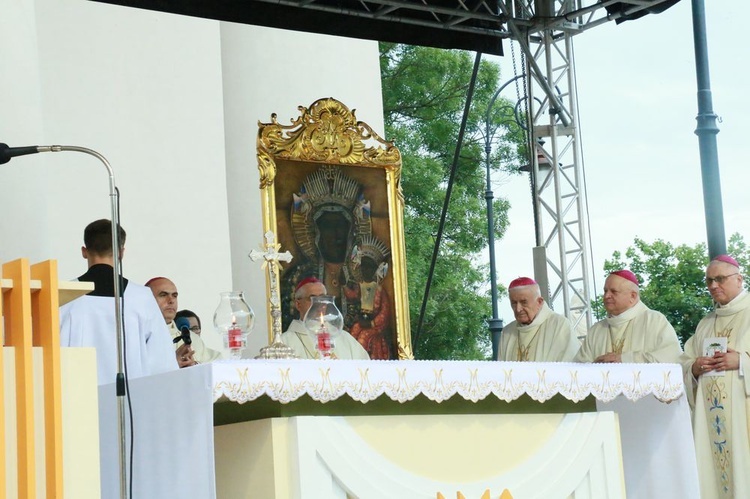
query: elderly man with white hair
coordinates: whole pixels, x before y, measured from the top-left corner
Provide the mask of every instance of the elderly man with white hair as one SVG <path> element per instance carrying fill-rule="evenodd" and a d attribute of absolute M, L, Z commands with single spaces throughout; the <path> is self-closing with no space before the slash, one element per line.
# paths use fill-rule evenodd
<path fill-rule="evenodd" d="M 698 324 L 695 334 L 685 343 L 685 351 L 681 358 L 689 400 L 693 409 L 693 429 L 699 472 L 701 499 L 746 497 L 750 491 L 750 401 L 750 297 L 744 288 L 744 281 L 738 262 L 728 255 L 721 255 L 711 261 L 706 270 L 706 284 L 716 308 Z"/>
<path fill-rule="evenodd" d="M 592 326 L 574 360 L 578 362 L 619 363 L 677 363 L 682 352 L 679 341 L 674 329 L 664 315 L 647 307 L 640 299 L 640 291 L 637 277 L 630 270 L 619 270 L 609 274 L 605 281 L 603 302 L 608 316 Z"/>
<path fill-rule="evenodd" d="M 296 319 L 291 322 L 287 331 L 282 334 L 281 338 L 283 342 L 294 350 L 296 355 L 303 359 L 317 359 L 321 357 L 315 347 L 316 341 L 315 334 L 307 329 L 303 321 L 305 315 L 311 307 L 313 297 L 326 295 L 326 288 L 322 281 L 314 277 L 307 277 L 299 282 L 295 290 L 294 296 L 296 309 L 299 314 L 300 319 Z M 370 360 L 369 355 L 361 344 L 345 330 L 339 331 L 333 346 L 332 358 L 336 359 L 359 360 Z"/>
<path fill-rule="evenodd" d="M 516 320 L 508 324 L 502 331 L 497 360 L 504 361 L 567 362 L 573 359 L 580 345 L 567 318 L 552 311 L 541 296 L 540 289 L 536 281 L 527 277 L 519 277 L 511 282 L 508 289 L 512 309 Z"/>

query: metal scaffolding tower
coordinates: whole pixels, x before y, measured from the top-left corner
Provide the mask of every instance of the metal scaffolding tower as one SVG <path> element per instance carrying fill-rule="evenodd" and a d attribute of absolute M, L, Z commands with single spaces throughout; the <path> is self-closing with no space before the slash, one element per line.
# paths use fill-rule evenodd
<path fill-rule="evenodd" d="M 577 93 L 573 51 L 573 36 L 613 19 L 630 19 L 646 13 L 651 9 L 663 10 L 675 2 L 634 1 L 630 2 L 589 2 L 562 0 L 516 0 L 499 4 L 501 11 L 507 20 L 508 37 L 517 41 L 526 56 L 526 95 L 532 191 L 535 217 L 536 243 L 534 250 L 535 277 L 548 298 L 549 305 L 573 321 L 575 329 L 583 334 L 592 325 L 593 319 L 591 307 L 592 289 L 591 270 L 592 264 L 588 246 L 583 167 L 578 121 Z"/>

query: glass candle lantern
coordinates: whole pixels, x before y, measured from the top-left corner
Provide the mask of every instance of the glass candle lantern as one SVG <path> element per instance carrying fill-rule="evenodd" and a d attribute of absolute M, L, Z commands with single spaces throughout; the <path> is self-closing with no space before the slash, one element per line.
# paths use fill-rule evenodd
<path fill-rule="evenodd" d="M 316 340 L 315 345 L 321 359 L 330 359 L 335 345 L 335 339 L 343 328 L 343 316 L 335 304 L 333 296 L 325 295 L 311 297 L 311 305 L 303 320 L 306 327 L 311 333 L 315 334 Z"/>
<path fill-rule="evenodd" d="M 247 336 L 252 330 L 254 323 L 254 312 L 245 300 L 243 291 L 237 292 L 226 292 L 220 293 L 220 302 L 214 314 L 214 325 L 218 333 L 222 336 L 225 348 L 229 349 L 231 359 L 240 359 L 242 350 L 247 346 Z"/>

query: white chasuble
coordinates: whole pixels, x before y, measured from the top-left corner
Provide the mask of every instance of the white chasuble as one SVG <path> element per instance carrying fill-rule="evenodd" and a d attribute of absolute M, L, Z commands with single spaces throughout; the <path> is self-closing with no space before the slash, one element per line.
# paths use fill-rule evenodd
<path fill-rule="evenodd" d="M 497 360 L 504 361 L 564 362 L 568 362 L 572 360 L 579 349 L 580 345 L 567 318 L 552 311 L 544 302 L 541 308 L 532 322 L 527 325 L 521 325 L 515 320 L 504 327 L 501 336 Z"/>
<path fill-rule="evenodd" d="M 689 400 L 693 409 L 693 426 L 702 499 L 747 497 L 750 491 L 750 386 L 748 379 L 750 364 L 750 294 L 744 293 L 727 305 L 716 309 L 700 322 L 695 333 L 685 344 L 685 352 L 681 358 Z M 704 339 L 726 336 L 728 348 L 738 351 L 741 357 L 740 369 L 727 371 L 721 376 L 700 376 L 698 380 L 693 378 L 691 368 L 696 358 L 704 355 Z"/>
<path fill-rule="evenodd" d="M 626 363 L 677 363 L 681 354 L 680 343 L 674 329 L 663 314 L 650 309 L 640 301 L 618 316 L 609 317 L 598 322 L 591 327 L 575 359 L 576 362 L 592 362 L 599 356 L 613 352 L 621 354 L 621 362 Z"/>
<path fill-rule="evenodd" d="M 286 332 L 282 333 L 282 341 L 288 346 L 294 349 L 296 355 L 303 359 L 319 359 L 319 354 L 315 348 L 316 340 L 315 334 L 311 332 L 307 329 L 302 321 L 298 320 L 293 320 L 290 324 L 289 328 Z M 366 350 L 359 342 L 346 331 L 341 331 L 334 339 L 334 346 L 332 352 L 332 357 L 337 359 L 360 360 L 370 360 Z"/>

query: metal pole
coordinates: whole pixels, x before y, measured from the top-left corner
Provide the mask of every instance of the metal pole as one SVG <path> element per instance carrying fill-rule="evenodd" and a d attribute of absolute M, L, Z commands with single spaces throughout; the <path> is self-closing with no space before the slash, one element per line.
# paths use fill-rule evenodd
<path fill-rule="evenodd" d="M 511 83 L 526 76 L 522 74 L 507 81 L 495 92 L 488 106 L 485 122 L 485 152 L 486 186 L 485 196 L 487 207 L 488 241 L 489 249 L 490 277 L 492 308 L 492 317 L 487 321 L 491 337 L 493 359 L 497 360 L 500 336 L 504 325 L 503 320 L 499 318 L 498 301 L 498 292 L 496 270 L 496 264 L 494 230 L 494 209 L 493 204 L 494 194 L 491 188 L 491 144 L 494 133 L 491 129 L 491 111 L 501 92 Z"/>
<path fill-rule="evenodd" d="M 709 258 L 713 258 L 726 252 L 726 244 L 718 158 L 717 135 L 719 131 L 717 124 L 716 115 L 713 111 L 710 84 L 706 29 L 704 0 L 692 0 L 692 13 L 696 68 L 698 108 L 696 135 L 698 136 L 700 156 L 705 217 Z"/>
<path fill-rule="evenodd" d="M 498 294 L 496 270 L 494 228 L 494 213 L 493 206 L 494 194 L 491 188 L 491 170 L 490 165 L 491 145 L 490 126 L 488 118 L 486 125 L 485 147 L 486 185 L 485 197 L 487 206 L 488 237 L 490 268 L 491 299 L 492 301 L 492 316 L 488 321 L 488 328 L 489 328 L 492 347 L 492 361 L 498 358 L 500 336 L 503 328 L 503 320 L 499 319 L 498 300 Z M 490 107 L 496 101 L 492 100 Z M 496 95 L 497 96 L 503 87 L 501 88 Z M 489 118 L 489 108 L 487 117 Z"/>
<path fill-rule="evenodd" d="M 125 499 L 127 495 L 125 413 L 126 377 L 124 373 L 125 357 L 125 349 L 123 311 L 121 307 L 122 290 L 119 230 L 119 205 L 118 200 L 119 194 L 115 181 L 113 169 L 105 157 L 96 151 L 84 147 L 55 145 L 47 146 L 31 146 L 15 148 L 10 148 L 3 142 L 0 146 L 0 165 L 8 162 L 12 157 L 45 152 L 59 152 L 68 151 L 84 153 L 95 157 L 101 161 L 107 170 L 108 174 L 111 211 L 114 288 L 117 353 L 117 366 L 116 385 L 118 408 L 118 419 L 120 470 L 120 498 Z"/>
<path fill-rule="evenodd" d="M 101 161 L 107 170 L 108 176 L 112 230 L 112 240 L 115 311 L 117 350 L 117 360 L 116 391 L 118 411 L 118 439 L 120 467 L 120 497 L 124 499 L 128 496 L 127 491 L 127 469 L 126 416 L 125 405 L 126 385 L 124 371 L 124 325 L 121 305 L 122 301 L 122 278 L 120 251 L 119 228 L 118 192 L 112 167 L 106 158 L 96 151 L 84 147 L 52 145 L 38 147 L 39 152 L 57 152 L 68 151 L 84 153 L 95 157 Z"/>

